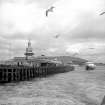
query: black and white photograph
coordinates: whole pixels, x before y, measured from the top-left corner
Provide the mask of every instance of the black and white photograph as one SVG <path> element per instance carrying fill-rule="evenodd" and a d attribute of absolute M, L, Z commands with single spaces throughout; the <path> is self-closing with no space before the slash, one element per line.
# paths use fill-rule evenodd
<path fill-rule="evenodd" d="M 0 0 L 0 105 L 105 105 L 105 0 Z"/>

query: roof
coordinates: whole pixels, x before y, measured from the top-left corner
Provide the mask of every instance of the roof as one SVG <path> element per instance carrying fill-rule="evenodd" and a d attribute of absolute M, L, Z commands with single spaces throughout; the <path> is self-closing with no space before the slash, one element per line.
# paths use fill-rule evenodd
<path fill-rule="evenodd" d="M 6 63 L 10 63 L 11 61 L 11 63 L 20 62 L 28 62 L 26 61 L 30 62 L 41 63 L 61 63 L 61 62 L 56 60 L 55 62 L 55 60 L 51 60 L 46 58 L 34 58 L 34 57 L 30 59 L 26 60 L 26 58 L 24 57 L 14 57 L 13 59 L 6 61 Z"/>

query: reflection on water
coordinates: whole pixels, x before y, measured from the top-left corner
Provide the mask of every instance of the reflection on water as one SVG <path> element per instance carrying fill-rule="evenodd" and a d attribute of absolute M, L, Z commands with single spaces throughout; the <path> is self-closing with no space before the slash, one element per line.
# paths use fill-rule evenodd
<path fill-rule="evenodd" d="M 36 78 L 32 80 L 28 81 L 24 81 L 16 83 L 14 83 L 0 84 L 0 105 L 97 105 L 100 103 L 103 96 L 105 92 L 105 84 L 103 81 L 105 77 L 105 73 L 104 68 L 99 68 L 94 71 L 85 71 L 84 68 L 81 67 L 74 71 L 70 71 L 72 72 L 58 74 L 44 78 Z"/>

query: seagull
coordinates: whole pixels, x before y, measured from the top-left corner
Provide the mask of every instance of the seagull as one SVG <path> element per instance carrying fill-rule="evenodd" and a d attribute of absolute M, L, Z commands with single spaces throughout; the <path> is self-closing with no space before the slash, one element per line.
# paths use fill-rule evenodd
<path fill-rule="evenodd" d="M 53 37 L 57 38 L 61 35 L 58 34 Z"/>
<path fill-rule="evenodd" d="M 105 12 L 103 12 L 99 15 L 101 15 L 105 14 Z"/>
<path fill-rule="evenodd" d="M 94 48 L 88 48 L 91 49 L 96 49 Z"/>
<path fill-rule="evenodd" d="M 50 8 L 46 10 L 46 16 L 48 16 L 48 12 L 53 12 L 53 9 L 56 7 L 52 6 Z"/>

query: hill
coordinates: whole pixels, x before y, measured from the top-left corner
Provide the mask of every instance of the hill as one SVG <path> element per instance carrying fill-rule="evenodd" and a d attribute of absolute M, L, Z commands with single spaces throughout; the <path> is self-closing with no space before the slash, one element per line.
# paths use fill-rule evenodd
<path fill-rule="evenodd" d="M 71 60 L 74 64 L 78 64 L 81 65 L 86 62 L 89 61 L 81 58 L 80 58 L 68 56 L 51 56 L 47 58 L 50 59 L 56 59 L 63 62 L 64 64 L 71 63 Z"/>

